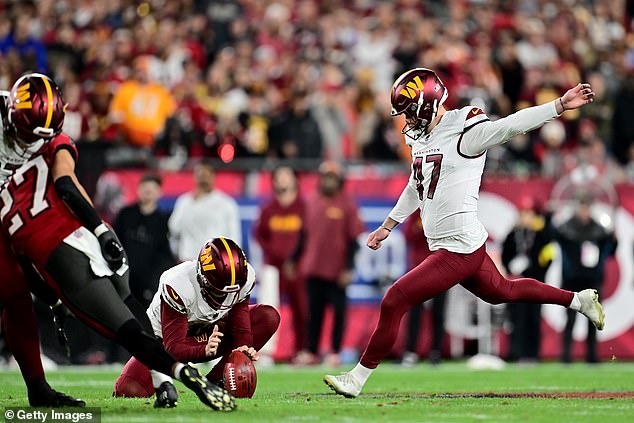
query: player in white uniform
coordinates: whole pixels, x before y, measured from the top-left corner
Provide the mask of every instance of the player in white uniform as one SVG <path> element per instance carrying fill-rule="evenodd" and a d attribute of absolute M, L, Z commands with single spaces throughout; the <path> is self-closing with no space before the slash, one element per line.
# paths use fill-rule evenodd
<path fill-rule="evenodd" d="M 381 226 L 368 236 L 367 247 L 377 250 L 394 228 L 419 208 L 431 254 L 416 267 L 399 279 L 386 293 L 381 303 L 379 322 L 358 365 L 351 371 L 338 376 L 325 375 L 324 380 L 336 393 L 349 397 L 356 397 L 374 370 L 391 349 L 396 339 L 401 318 L 413 305 L 421 303 L 445 291 L 459 283 L 483 300 L 495 304 L 506 302 L 551 303 L 574 309 L 587 316 L 600 331 L 604 325 L 604 314 L 596 291 L 591 289 L 575 293 L 559 289 L 532 279 L 510 280 L 502 277 L 486 251 L 485 244 L 488 234 L 477 216 L 477 200 L 487 149 L 505 142 L 517 135 L 538 128 L 567 110 L 578 108 L 593 101 L 594 95 L 589 84 L 579 84 L 554 101 L 538 106 L 524 109 L 492 123 L 480 108 L 468 107 L 456 110 L 446 110 L 442 105 L 449 93 L 433 70 L 418 68 L 403 73 L 393 85 L 391 93 L 392 116 L 405 114 L 406 124 L 402 131 L 412 150 L 412 172 L 408 183 L 395 206 Z"/>
<path fill-rule="evenodd" d="M 222 372 L 228 355 L 235 350 L 242 350 L 254 360 L 258 359 L 257 352 L 273 335 L 279 326 L 280 316 L 276 309 L 268 305 L 249 305 L 250 295 L 256 280 L 253 267 L 248 263 L 242 250 L 233 240 L 221 237 L 206 242 L 195 260 L 186 261 L 168 270 L 161 275 L 158 289 L 147 312 L 153 327 L 154 334 L 162 340 L 166 350 L 178 359 L 187 362 L 204 362 L 222 358 L 206 377 L 216 384 L 222 384 Z M 162 377 L 150 373 L 147 367 L 133 357 L 126 365 L 115 384 L 114 396 L 147 397 L 155 393 L 151 377 Z M 171 381 L 165 377 L 161 389 L 169 394 Z"/>

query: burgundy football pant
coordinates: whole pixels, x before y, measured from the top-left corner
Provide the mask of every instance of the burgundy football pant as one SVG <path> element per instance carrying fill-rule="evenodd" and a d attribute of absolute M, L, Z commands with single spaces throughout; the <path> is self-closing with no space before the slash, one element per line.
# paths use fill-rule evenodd
<path fill-rule="evenodd" d="M 132 357 L 125 366 L 121 374 L 115 383 L 113 395 L 119 397 L 149 397 L 155 393 L 149 369 L 143 363 Z M 257 351 L 261 349 L 277 330 L 280 321 L 278 312 L 271 306 L 259 304 L 249 306 L 251 325 L 253 337 L 253 348 Z M 226 333 L 223 337 L 218 349 L 217 357 L 224 357 L 212 370 L 206 377 L 213 381 L 222 380 L 224 365 L 232 350 L 232 341 L 230 335 Z M 187 343 L 199 342 L 207 344 L 207 337 L 187 337 Z M 226 332 L 230 332 L 229 327 Z"/>
<path fill-rule="evenodd" d="M 392 348 L 396 340 L 402 316 L 414 306 L 442 293 L 459 283 L 475 295 L 487 302 L 493 304 L 515 302 L 556 304 L 567 307 L 572 301 L 573 293 L 546 284 L 533 279 L 526 278 L 511 280 L 503 278 L 483 246 L 469 254 L 454 253 L 443 249 L 433 252 L 417 266 L 396 281 L 386 293 L 381 303 L 379 321 L 360 360 L 362 366 L 375 369 Z"/>
<path fill-rule="evenodd" d="M 44 374 L 40 357 L 39 337 L 36 319 L 33 309 L 31 295 L 26 280 L 14 254 L 10 249 L 8 242 L 4 236 L 0 236 L 0 304 L 2 304 L 2 327 L 8 346 L 19 366 L 25 382 L 43 378 Z"/>

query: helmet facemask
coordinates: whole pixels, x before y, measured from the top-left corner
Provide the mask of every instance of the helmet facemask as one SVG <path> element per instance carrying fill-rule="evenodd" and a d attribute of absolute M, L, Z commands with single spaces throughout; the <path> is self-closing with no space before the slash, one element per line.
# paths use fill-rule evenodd
<path fill-rule="evenodd" d="M 201 294 L 203 298 L 208 304 L 211 307 L 216 310 L 227 310 L 232 308 L 237 302 L 239 298 L 239 295 L 234 295 L 232 301 L 226 304 L 226 300 L 229 294 L 237 294 L 241 288 L 238 284 L 224 286 L 222 289 L 217 288 L 214 284 L 210 282 L 206 276 L 204 275 L 200 261 L 197 261 L 197 277 L 201 290 Z"/>

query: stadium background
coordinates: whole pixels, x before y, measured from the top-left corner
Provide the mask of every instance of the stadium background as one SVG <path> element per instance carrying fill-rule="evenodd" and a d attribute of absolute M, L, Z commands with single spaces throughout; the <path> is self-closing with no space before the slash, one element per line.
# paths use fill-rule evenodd
<path fill-rule="evenodd" d="M 268 170 L 281 160 L 301 170 L 303 195 L 314 192 L 316 166 L 326 158 L 345 163 L 348 189 L 355 194 L 369 228 L 379 223 L 400 192 L 407 174 L 407 152 L 398 133 L 402 123 L 389 120 L 387 93 L 395 75 L 408 68 L 422 65 L 438 70 L 450 90 L 450 108 L 474 103 L 493 117 L 506 115 L 517 109 L 553 99 L 581 80 L 590 81 L 597 94 L 597 102 L 578 113 L 568 112 L 558 123 L 489 152 L 481 202 L 482 218 L 491 234 L 490 249 L 494 252 L 515 217 L 514 201 L 529 193 L 546 202 L 556 181 L 580 167 L 593 166 L 597 179 L 615 186 L 620 206 L 615 216 L 619 247 L 616 260 L 610 260 L 605 295 L 609 329 L 599 336 L 601 358 L 634 358 L 634 317 L 630 306 L 634 292 L 632 233 L 634 162 L 634 127 L 630 116 L 634 106 L 634 37 L 631 31 L 632 1 L 495 1 L 491 0 L 417 1 L 309 1 L 191 0 L 138 2 L 123 0 L 105 2 L 82 0 L 4 1 L 0 1 L 0 87 L 8 88 L 17 75 L 29 69 L 48 73 L 61 85 L 69 105 L 65 129 L 77 142 L 81 154 L 77 172 L 91 194 L 112 189 L 115 195 L 100 205 L 105 216 L 132 199 L 137 180 L 145 169 L 158 169 L 165 177 L 163 206 L 169 210 L 176 196 L 192 188 L 191 165 L 202 157 L 214 157 L 218 171 L 217 187 L 238 199 L 246 237 L 258 204 L 269 195 Z M 366 340 L 377 311 L 378 279 L 397 276 L 405 270 L 402 253 L 404 246 L 397 236 L 387 252 L 373 256 L 364 250 L 357 259 L 358 279 L 350 291 L 353 304 L 345 345 L 358 348 Z M 131 121 L 121 110 L 136 94 L 121 94 L 114 105 L 120 86 L 139 77 L 153 82 L 149 90 L 135 93 L 157 101 L 150 118 Z M 557 357 L 563 316 L 545 307 L 543 356 Z M 291 124 L 306 117 L 301 108 L 307 108 L 317 131 L 307 134 Z M 257 260 L 257 248 L 246 238 L 243 243 Z M 290 133 L 296 136 L 294 146 L 284 144 Z M 557 275 L 552 271 L 549 282 L 557 283 Z M 277 355 L 285 359 L 282 343 Z"/>

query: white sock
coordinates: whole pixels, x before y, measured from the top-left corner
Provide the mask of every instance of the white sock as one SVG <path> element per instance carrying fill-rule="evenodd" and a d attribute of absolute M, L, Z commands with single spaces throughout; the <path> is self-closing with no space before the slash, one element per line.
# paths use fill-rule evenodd
<path fill-rule="evenodd" d="M 164 374 L 154 370 L 150 370 L 152 381 L 153 386 L 155 389 L 159 387 L 163 382 L 172 382 L 172 378 Z"/>
<path fill-rule="evenodd" d="M 579 311 L 581 307 L 581 305 L 580 301 L 578 297 L 578 293 L 575 292 L 573 296 L 573 298 L 569 306 L 567 307 L 569 308 L 576 311 Z"/>
<path fill-rule="evenodd" d="M 350 371 L 350 373 L 355 379 L 361 383 L 361 385 L 364 385 L 368 379 L 375 369 L 371 369 L 365 367 L 359 363 Z"/>
<path fill-rule="evenodd" d="M 183 367 L 184 369 L 185 365 L 185 364 L 178 362 L 174 367 L 173 377 L 178 380 L 180 381 L 180 373 Z"/>

